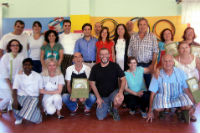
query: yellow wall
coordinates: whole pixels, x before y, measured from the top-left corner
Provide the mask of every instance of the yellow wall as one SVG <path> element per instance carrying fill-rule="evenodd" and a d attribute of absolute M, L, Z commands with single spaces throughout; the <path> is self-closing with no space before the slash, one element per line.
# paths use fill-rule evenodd
<path fill-rule="evenodd" d="M 70 19 L 72 23 L 71 31 L 74 32 L 75 31 L 82 30 L 82 25 L 85 23 L 90 23 L 90 16 L 88 15 L 70 15 Z"/>
<path fill-rule="evenodd" d="M 175 31 L 174 41 L 181 41 L 182 39 L 182 37 L 184 29 L 188 26 L 184 24 L 181 24 L 181 16 L 165 16 L 161 17 L 146 17 L 149 22 L 150 27 L 150 31 L 152 31 L 153 26 L 158 20 L 162 19 L 166 19 L 170 21 L 174 24 L 176 30 Z M 157 34 L 159 35 L 162 30 L 166 28 L 171 28 L 169 24 L 165 22 L 160 22 L 162 23 L 159 23 L 156 27 Z M 124 24 L 131 19 L 135 17 L 109 17 L 109 18 L 113 19 L 119 23 L 124 23 Z M 91 24 L 94 26 L 95 23 L 98 22 L 102 21 L 104 19 L 108 17 L 92 17 L 90 18 L 91 20 Z M 112 22 L 110 21 L 108 21 L 104 23 L 107 27 L 108 26 L 110 30 L 113 30 L 113 26 L 114 26 Z M 135 23 L 134 24 L 134 31 L 137 32 L 138 30 L 137 26 L 137 22 Z M 94 35 L 94 30 L 93 33 Z M 112 36 L 112 33 L 111 34 Z"/>

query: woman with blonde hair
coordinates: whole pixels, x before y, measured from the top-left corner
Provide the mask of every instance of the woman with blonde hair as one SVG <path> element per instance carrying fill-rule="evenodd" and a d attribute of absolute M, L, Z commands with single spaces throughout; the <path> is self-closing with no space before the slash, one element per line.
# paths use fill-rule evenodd
<path fill-rule="evenodd" d="M 41 93 L 44 94 L 42 102 L 44 110 L 46 114 L 52 115 L 56 112 L 59 119 L 60 119 L 65 117 L 61 115 L 60 111 L 62 107 L 62 99 L 61 94 L 63 86 L 65 82 L 64 83 L 64 78 L 61 72 L 60 71 L 59 67 L 58 67 L 56 59 L 50 58 L 51 59 L 47 59 L 45 62 L 46 67 L 44 69 L 42 73 L 44 87 L 45 88 L 41 90 Z"/>

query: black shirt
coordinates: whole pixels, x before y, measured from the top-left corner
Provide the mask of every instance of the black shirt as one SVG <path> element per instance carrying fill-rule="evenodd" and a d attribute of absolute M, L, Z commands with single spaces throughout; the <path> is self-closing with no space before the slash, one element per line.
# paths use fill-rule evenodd
<path fill-rule="evenodd" d="M 100 63 L 93 66 L 92 70 L 91 71 L 89 79 L 90 81 L 94 81 L 96 82 L 96 86 L 101 97 L 108 97 L 114 90 L 118 88 L 118 78 L 121 78 L 125 76 L 124 73 L 120 67 L 117 63 L 109 62 L 109 64 L 105 67 L 101 67 L 101 65 Z"/>

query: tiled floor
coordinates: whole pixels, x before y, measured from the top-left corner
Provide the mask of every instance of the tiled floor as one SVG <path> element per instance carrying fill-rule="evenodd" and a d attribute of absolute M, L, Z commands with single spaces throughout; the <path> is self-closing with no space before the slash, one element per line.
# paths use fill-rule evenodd
<path fill-rule="evenodd" d="M 79 114 L 73 117 L 69 115 L 69 111 L 64 107 L 62 112 L 65 118 L 60 120 L 55 117 L 57 116 L 44 116 L 42 124 L 34 124 L 27 121 L 23 121 L 23 124 L 15 126 L 14 123 L 15 120 L 11 112 L 7 113 L 4 113 L 0 119 L 0 133 L 14 133 L 12 132 L 21 133 L 46 133 L 50 132 L 63 133 L 63 132 L 70 133 L 122 133 L 159 133 L 200 133 L 200 117 L 199 113 L 200 109 L 200 105 L 199 104 L 196 111 L 197 121 L 190 124 L 183 123 L 177 120 L 176 116 L 169 117 L 164 120 L 154 120 L 153 123 L 146 123 L 144 119 L 141 118 L 140 113 L 133 116 L 129 115 L 128 110 L 126 109 L 120 109 L 121 120 L 117 122 L 112 119 L 112 116 L 108 115 L 106 119 L 102 121 L 98 121 L 95 115 L 95 108 L 92 112 L 90 116 L 86 116 L 82 113 L 82 109 L 78 110 Z"/>

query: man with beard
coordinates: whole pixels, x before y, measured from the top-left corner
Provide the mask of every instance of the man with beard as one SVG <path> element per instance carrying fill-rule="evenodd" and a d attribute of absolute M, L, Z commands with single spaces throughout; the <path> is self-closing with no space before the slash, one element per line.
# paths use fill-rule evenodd
<path fill-rule="evenodd" d="M 122 103 L 124 99 L 123 93 L 125 86 L 126 81 L 124 73 L 118 64 L 109 61 L 109 59 L 110 55 L 108 49 L 104 48 L 103 47 L 100 51 L 100 56 L 101 62 L 97 64 L 92 68 L 89 79 L 90 81 L 90 87 L 91 85 L 93 91 L 96 96 L 97 100 L 96 103 L 97 101 L 96 117 L 97 115 L 98 120 L 102 120 L 106 117 L 109 109 L 113 116 L 113 119 L 117 121 L 120 120 L 120 117 L 117 110 L 120 106 Z M 119 88 L 118 86 L 118 82 L 120 78 L 121 84 Z"/>

